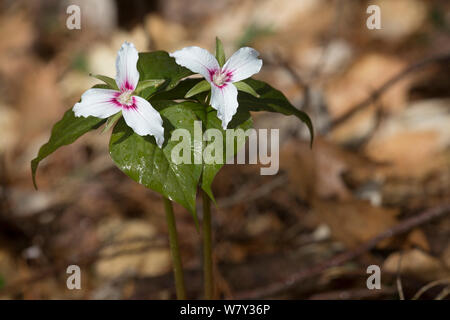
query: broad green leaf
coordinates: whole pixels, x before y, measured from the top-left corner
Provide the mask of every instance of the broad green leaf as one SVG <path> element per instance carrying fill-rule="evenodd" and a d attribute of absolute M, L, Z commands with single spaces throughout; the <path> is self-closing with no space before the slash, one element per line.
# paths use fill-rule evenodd
<path fill-rule="evenodd" d="M 220 143 L 223 148 L 222 161 L 219 163 L 214 163 L 208 164 L 204 162 L 203 166 L 201 188 L 206 192 L 211 199 L 215 202 L 211 186 L 215 177 L 226 162 L 226 132 L 222 128 L 221 120 L 217 116 L 217 111 L 210 107 L 196 103 L 192 103 L 185 106 L 189 108 L 196 114 L 197 118 L 203 122 L 203 128 L 204 132 L 209 129 L 216 129 L 220 131 L 223 139 Z M 249 111 L 238 110 L 227 127 L 230 129 L 242 129 L 244 132 L 248 129 L 252 128 L 252 120 Z M 244 146 L 246 138 L 244 141 L 239 141 L 235 137 L 232 141 L 232 154 L 233 156 Z M 213 138 L 212 141 L 206 142 L 204 141 L 202 145 L 202 152 L 209 145 L 215 142 Z"/>
<path fill-rule="evenodd" d="M 304 112 L 294 107 L 282 93 L 264 82 L 256 80 L 250 78 L 243 81 L 254 89 L 260 96 L 260 99 L 241 91 L 238 95 L 239 109 L 242 109 L 250 111 L 264 111 L 275 112 L 287 115 L 294 115 L 307 125 L 309 130 L 311 139 L 310 142 L 312 146 L 314 136 L 313 125 L 308 115 Z"/>
<path fill-rule="evenodd" d="M 162 149 L 157 146 L 153 137 L 149 136 L 140 136 L 134 133 L 132 129 L 127 126 L 123 119 L 119 120 L 113 131 L 110 142 L 110 155 L 117 166 L 129 177 L 141 184 L 180 204 L 191 212 L 197 222 L 195 201 L 198 183 L 200 179 L 202 168 L 202 164 L 194 164 L 194 152 L 191 152 L 191 164 L 176 164 L 172 159 L 171 151 L 181 141 L 170 141 L 174 129 L 185 129 L 190 133 L 191 139 L 190 150 L 202 151 L 194 148 L 194 123 L 197 119 L 194 109 L 199 109 L 204 106 L 191 102 L 176 103 L 167 101 L 161 104 L 154 103 L 155 108 L 159 110 L 164 122 L 165 134 L 165 141 Z"/>
<path fill-rule="evenodd" d="M 119 90 L 117 86 L 115 79 L 106 76 L 100 75 L 96 75 L 90 74 L 91 76 L 100 80 L 104 82 L 110 89 Z"/>
<path fill-rule="evenodd" d="M 55 124 L 52 130 L 49 141 L 41 147 L 36 158 L 31 161 L 31 166 L 33 183 L 36 189 L 37 188 L 36 179 L 36 173 L 39 163 L 45 158 L 62 146 L 67 145 L 72 143 L 85 133 L 89 131 L 97 128 L 107 120 L 93 117 L 76 117 L 71 108 L 66 112 L 61 120 Z"/>
<path fill-rule="evenodd" d="M 135 90 L 137 94 L 138 94 L 145 89 L 149 88 L 150 87 L 154 87 L 156 88 L 163 84 L 166 80 L 162 79 L 148 79 L 150 80 L 139 81 L 139 82 Z"/>
<path fill-rule="evenodd" d="M 216 38 L 216 58 L 218 62 L 221 67 L 225 64 L 226 57 L 225 56 L 223 45 L 221 41 L 217 36 Z"/>
<path fill-rule="evenodd" d="M 166 84 L 159 87 L 160 90 L 169 90 L 175 87 L 181 79 L 193 74 L 190 70 L 181 66 L 176 63 L 174 58 L 171 58 L 167 52 L 163 51 L 156 51 L 152 52 L 145 52 L 139 53 L 139 58 L 137 66 L 140 76 L 140 81 L 155 79 L 162 79 L 166 80 Z M 154 92 L 154 87 L 150 87 L 144 90 L 139 94 L 146 99 Z"/>
<path fill-rule="evenodd" d="M 109 117 L 106 122 L 105 126 L 102 131 L 103 134 L 113 127 L 122 116 L 122 111 L 121 111 Z"/>
<path fill-rule="evenodd" d="M 257 98 L 259 98 L 260 97 L 258 93 L 249 85 L 246 83 L 242 81 L 237 82 L 233 83 L 239 91 L 245 92 L 252 95 L 253 96 Z"/>
<path fill-rule="evenodd" d="M 205 125 L 207 130 L 213 128 L 219 130 L 222 134 L 223 139 L 222 143 L 223 149 L 223 159 L 222 163 L 216 163 L 210 164 L 204 163 L 202 175 L 201 187 L 215 203 L 215 199 L 211 188 L 214 178 L 226 162 L 226 132 L 222 129 L 221 120 L 218 119 L 216 109 L 208 108 Z M 238 108 L 238 112 L 234 116 L 232 120 L 228 125 L 228 129 L 242 129 L 244 132 L 248 129 L 252 128 L 253 124 L 250 113 L 245 111 L 240 111 Z M 236 137 L 232 141 L 233 147 L 232 153 L 234 157 L 240 149 L 245 145 L 246 137 L 243 141 L 239 141 Z M 205 142 L 204 148 L 205 147 L 214 142 Z"/>
<path fill-rule="evenodd" d="M 195 95 L 206 91 L 211 90 L 211 86 L 208 81 L 204 80 L 199 82 L 194 86 L 185 94 L 185 98 L 189 98 Z"/>

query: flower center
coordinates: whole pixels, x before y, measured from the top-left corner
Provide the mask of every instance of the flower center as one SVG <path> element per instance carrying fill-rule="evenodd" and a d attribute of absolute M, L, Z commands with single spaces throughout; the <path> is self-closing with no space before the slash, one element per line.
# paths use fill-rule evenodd
<path fill-rule="evenodd" d="M 216 86 L 221 87 L 231 80 L 231 72 L 225 71 L 217 70 L 213 73 L 212 77 L 212 81 Z"/>
<path fill-rule="evenodd" d="M 128 90 L 124 91 L 118 96 L 117 100 L 120 104 L 128 106 L 131 106 L 133 103 L 132 92 L 131 90 Z"/>

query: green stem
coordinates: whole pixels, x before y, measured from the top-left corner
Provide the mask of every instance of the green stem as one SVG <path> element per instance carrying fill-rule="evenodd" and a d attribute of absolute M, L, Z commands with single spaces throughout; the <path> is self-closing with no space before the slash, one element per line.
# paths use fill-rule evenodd
<path fill-rule="evenodd" d="M 203 205 L 203 221 L 202 225 L 203 235 L 203 257 L 204 279 L 204 285 L 205 299 L 213 299 L 214 286 L 213 277 L 212 249 L 212 238 L 211 217 L 210 200 L 207 194 L 204 192 L 202 193 Z"/>
<path fill-rule="evenodd" d="M 169 234 L 169 240 L 172 259 L 176 291 L 177 299 L 180 300 L 186 299 L 186 295 L 185 288 L 183 270 L 182 263 L 180 255 L 176 225 L 172 204 L 170 200 L 164 197 L 163 196 L 164 202 L 167 222 Z"/>

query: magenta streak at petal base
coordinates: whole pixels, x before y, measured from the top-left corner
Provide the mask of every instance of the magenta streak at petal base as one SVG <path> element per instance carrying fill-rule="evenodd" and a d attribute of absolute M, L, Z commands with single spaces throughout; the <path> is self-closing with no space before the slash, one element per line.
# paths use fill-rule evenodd
<path fill-rule="evenodd" d="M 122 93 L 123 92 L 115 92 L 114 94 L 114 98 L 112 98 L 107 102 L 110 102 L 117 106 L 117 107 L 122 108 L 126 110 L 133 109 L 137 109 L 136 98 L 133 96 L 131 97 L 132 101 L 133 102 L 129 105 L 124 104 L 120 103 L 118 99 Z"/>
<path fill-rule="evenodd" d="M 134 91 L 135 88 L 133 86 L 127 79 L 122 85 L 120 89 L 122 92 L 127 91 Z"/>
<path fill-rule="evenodd" d="M 221 88 L 225 87 L 232 79 L 232 71 L 216 69 L 208 69 L 209 77 L 210 75 L 210 80 L 216 87 Z M 221 77 L 220 82 L 221 83 L 217 83 L 217 77 Z"/>

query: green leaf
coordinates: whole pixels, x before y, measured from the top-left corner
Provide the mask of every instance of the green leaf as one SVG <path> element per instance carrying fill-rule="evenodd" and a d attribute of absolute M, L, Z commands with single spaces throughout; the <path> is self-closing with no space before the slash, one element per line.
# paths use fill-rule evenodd
<path fill-rule="evenodd" d="M 61 120 L 54 125 L 49 141 L 41 147 L 36 158 L 31 161 L 31 165 L 33 184 L 37 190 L 36 177 L 36 173 L 39 163 L 45 158 L 62 146 L 67 145 L 72 143 L 85 133 L 89 131 L 97 128 L 107 120 L 93 117 L 76 117 L 71 108 L 66 112 Z"/>
<path fill-rule="evenodd" d="M 294 115 L 307 125 L 310 133 L 310 143 L 312 147 L 314 136 L 313 126 L 311 120 L 307 114 L 293 106 L 283 94 L 266 83 L 261 81 L 255 80 L 250 78 L 243 81 L 254 89 L 261 98 L 257 98 L 247 93 L 241 91 L 238 95 L 239 108 L 250 111 L 262 111 L 275 112 L 287 115 Z"/>
<path fill-rule="evenodd" d="M 139 53 L 139 58 L 137 66 L 140 76 L 140 81 L 155 79 L 162 79 L 166 80 L 165 85 L 159 87 L 160 90 L 171 90 L 178 84 L 181 79 L 193 74 L 190 70 L 181 66 L 176 63 L 174 58 L 171 58 L 167 52 L 163 51 L 156 51 L 152 52 L 145 52 Z M 140 95 L 146 99 L 155 92 L 154 87 L 150 87 L 141 91 Z"/>
<path fill-rule="evenodd" d="M 215 202 L 215 199 L 211 188 L 214 178 L 226 162 L 226 133 L 223 129 L 221 120 L 217 116 L 217 111 L 210 107 L 207 108 L 203 107 L 204 109 L 196 111 L 198 117 L 202 119 L 205 129 L 218 129 L 222 134 L 223 158 L 222 163 L 213 163 L 211 164 L 203 163 L 201 187 L 210 198 Z M 242 129 L 244 132 L 248 129 L 252 128 L 253 122 L 249 112 L 238 109 L 232 120 L 227 127 L 230 129 Z M 233 140 L 233 146 L 232 155 L 235 156 L 238 151 L 244 146 L 246 138 L 244 141 L 239 141 L 235 137 Z M 209 142 L 204 142 L 203 146 L 203 150 L 209 145 L 215 141 L 211 141 Z"/>
<path fill-rule="evenodd" d="M 104 82 L 110 89 L 119 90 L 116 83 L 115 79 L 106 76 L 100 75 L 95 75 L 91 74 L 89 75 L 100 80 Z"/>
<path fill-rule="evenodd" d="M 225 64 L 225 59 L 226 61 L 223 45 L 221 41 L 217 36 L 216 39 L 216 58 L 218 62 L 221 67 Z"/>
<path fill-rule="evenodd" d="M 175 129 L 187 129 L 191 136 L 191 145 L 190 150 L 200 150 L 194 148 L 194 123 L 197 119 L 194 109 L 200 109 L 204 106 L 191 102 L 176 103 L 167 101 L 162 104 L 155 103 L 154 106 L 159 110 L 164 122 L 165 134 L 165 143 L 161 149 L 157 146 L 153 137 L 149 136 L 140 136 L 134 133 L 132 129 L 127 126 L 123 119 L 119 120 L 113 131 L 110 142 L 110 155 L 115 163 L 124 173 L 137 182 L 180 204 L 191 212 L 197 224 L 196 209 L 196 193 L 202 170 L 202 164 L 194 164 L 194 153 L 191 154 L 191 164 L 177 164 L 172 161 L 171 153 L 173 148 L 181 141 L 171 141 L 170 137 Z"/>
<path fill-rule="evenodd" d="M 239 91 L 245 92 L 252 95 L 253 96 L 257 98 L 260 98 L 259 94 L 249 85 L 246 83 L 242 81 L 237 82 L 233 83 Z"/>
<path fill-rule="evenodd" d="M 163 84 L 166 80 L 162 79 L 148 79 L 150 80 L 139 81 L 139 82 L 135 90 L 137 94 L 138 94 L 145 89 L 149 88 L 150 87 L 154 87 L 156 88 Z"/>
<path fill-rule="evenodd" d="M 113 127 L 122 116 L 122 111 L 121 111 L 111 116 L 107 119 L 106 124 L 102 131 L 102 133 L 104 133 L 108 131 L 109 129 Z"/>
<path fill-rule="evenodd" d="M 194 86 L 185 94 L 185 98 L 188 98 L 200 93 L 210 90 L 211 88 L 210 83 L 205 80 L 199 82 Z"/>

